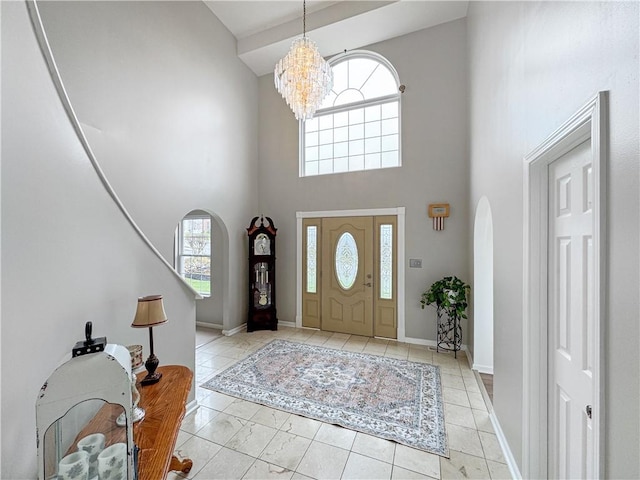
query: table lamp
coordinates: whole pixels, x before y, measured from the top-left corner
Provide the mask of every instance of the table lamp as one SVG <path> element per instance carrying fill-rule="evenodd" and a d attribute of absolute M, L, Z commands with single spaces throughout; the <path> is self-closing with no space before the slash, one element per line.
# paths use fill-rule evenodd
<path fill-rule="evenodd" d="M 137 310 L 135 317 L 131 326 L 135 328 L 149 328 L 150 354 L 145 363 L 145 367 L 148 373 L 146 377 L 141 381 L 141 385 L 148 385 L 157 383 L 163 375 L 159 372 L 156 372 L 159 362 L 158 358 L 154 355 L 153 335 L 152 331 L 153 327 L 167 322 L 167 318 L 164 309 L 162 299 L 162 295 L 152 295 L 138 298 Z"/>

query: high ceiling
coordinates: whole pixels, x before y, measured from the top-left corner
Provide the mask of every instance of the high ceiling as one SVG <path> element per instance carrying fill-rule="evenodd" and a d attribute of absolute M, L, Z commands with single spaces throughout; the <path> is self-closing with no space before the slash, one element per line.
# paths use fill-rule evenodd
<path fill-rule="evenodd" d="M 328 1 L 308 0 L 307 5 L 306 28 L 308 36 L 316 42 L 322 56 L 329 57 L 345 50 L 354 49 L 466 16 L 468 1 L 398 0 L 391 1 L 375 0 L 350 0 Z M 264 1 L 242 0 L 204 0 L 204 2 L 237 39 L 237 54 L 258 76 L 272 72 L 276 62 L 287 53 L 293 39 L 302 34 L 302 0 L 268 0 Z"/>

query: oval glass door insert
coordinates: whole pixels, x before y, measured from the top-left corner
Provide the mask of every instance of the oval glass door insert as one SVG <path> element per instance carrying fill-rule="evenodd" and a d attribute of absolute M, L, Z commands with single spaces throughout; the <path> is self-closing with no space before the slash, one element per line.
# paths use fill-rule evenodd
<path fill-rule="evenodd" d="M 338 281 L 341 287 L 346 290 L 350 289 L 354 285 L 358 271 L 358 251 L 355 239 L 349 232 L 345 232 L 340 237 L 336 245 L 335 258 L 335 268 Z"/>

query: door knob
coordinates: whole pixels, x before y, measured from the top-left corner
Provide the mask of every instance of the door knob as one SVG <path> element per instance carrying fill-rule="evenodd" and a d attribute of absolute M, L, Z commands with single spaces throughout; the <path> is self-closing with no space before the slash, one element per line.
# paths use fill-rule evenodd
<path fill-rule="evenodd" d="M 372 285 L 372 283 L 370 282 L 362 284 L 365 286 L 371 287 Z"/>

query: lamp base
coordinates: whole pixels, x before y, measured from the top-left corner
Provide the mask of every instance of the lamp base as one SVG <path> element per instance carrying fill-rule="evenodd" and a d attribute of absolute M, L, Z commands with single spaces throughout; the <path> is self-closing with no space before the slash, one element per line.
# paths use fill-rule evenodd
<path fill-rule="evenodd" d="M 140 382 L 142 386 L 144 386 L 154 384 L 158 382 L 161 378 L 162 377 L 162 373 L 158 372 L 153 372 L 155 373 L 150 373 L 144 378 Z"/>
<path fill-rule="evenodd" d="M 145 416 L 145 411 L 142 407 L 134 406 L 132 410 L 132 424 L 142 420 Z M 116 420 L 116 424 L 121 427 L 126 426 L 126 417 L 124 413 L 121 413 Z"/>
<path fill-rule="evenodd" d="M 140 381 L 141 385 L 144 386 L 154 384 L 158 382 L 162 378 L 162 373 L 156 371 L 159 364 L 159 360 L 152 351 L 145 363 L 145 367 L 148 373 L 145 378 Z"/>

